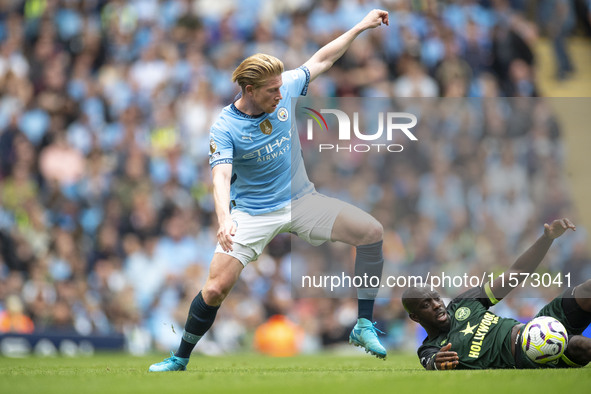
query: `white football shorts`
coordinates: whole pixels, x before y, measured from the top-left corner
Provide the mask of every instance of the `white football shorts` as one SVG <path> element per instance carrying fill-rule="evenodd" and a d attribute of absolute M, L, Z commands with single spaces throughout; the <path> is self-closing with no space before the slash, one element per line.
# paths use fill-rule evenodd
<path fill-rule="evenodd" d="M 259 215 L 252 215 L 236 209 L 232 211 L 231 216 L 238 226 L 233 241 L 233 250 L 225 253 L 218 242 L 215 253 L 224 253 L 236 258 L 245 266 L 250 262 L 257 259 L 269 242 L 278 234 L 288 232 L 296 235 L 316 247 L 331 239 L 332 228 L 338 215 L 348 204 L 338 199 L 326 196 L 316 192 L 311 192 L 298 199 L 294 200 L 288 205 L 275 211 Z"/>

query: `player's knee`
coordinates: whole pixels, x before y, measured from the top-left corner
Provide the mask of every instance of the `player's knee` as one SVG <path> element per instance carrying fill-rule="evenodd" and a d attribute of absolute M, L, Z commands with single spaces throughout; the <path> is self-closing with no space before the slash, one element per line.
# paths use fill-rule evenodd
<path fill-rule="evenodd" d="M 577 335 L 570 338 L 565 354 L 572 361 L 583 365 L 591 361 L 591 338 L 587 338 L 579 335 Z"/>
<path fill-rule="evenodd" d="M 364 240 L 362 244 L 370 244 L 378 242 L 383 239 L 383 227 L 381 223 L 376 220 L 372 218 L 373 220 L 368 223 L 364 236 Z"/>
<path fill-rule="evenodd" d="M 220 285 L 216 283 L 207 283 L 202 290 L 202 295 L 204 300 L 207 305 L 214 306 L 219 306 L 223 301 L 229 293 L 229 289 L 225 289 L 225 287 Z"/>

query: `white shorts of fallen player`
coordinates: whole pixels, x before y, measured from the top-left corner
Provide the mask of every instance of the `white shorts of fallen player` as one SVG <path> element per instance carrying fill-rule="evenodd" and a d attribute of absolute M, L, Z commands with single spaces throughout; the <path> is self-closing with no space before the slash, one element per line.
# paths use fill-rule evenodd
<path fill-rule="evenodd" d="M 296 235 L 316 247 L 331 239 L 332 228 L 339 212 L 350 205 L 342 201 L 316 192 L 312 192 L 292 201 L 291 204 L 272 212 L 254 216 L 236 209 L 230 214 L 237 225 L 236 233 L 233 239 L 232 251 L 224 252 L 218 242 L 215 253 L 224 253 L 236 258 L 245 266 L 250 262 L 257 259 L 269 242 L 278 234 L 288 232 Z"/>

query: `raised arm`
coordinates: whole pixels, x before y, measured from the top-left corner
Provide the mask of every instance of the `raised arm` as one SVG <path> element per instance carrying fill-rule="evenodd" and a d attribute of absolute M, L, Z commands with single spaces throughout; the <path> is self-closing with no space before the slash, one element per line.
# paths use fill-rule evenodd
<path fill-rule="evenodd" d="M 522 283 L 526 276 L 518 274 L 525 273 L 530 273 L 534 272 L 543 259 L 555 239 L 559 237 L 569 229 L 576 231 L 576 226 L 567 218 L 555 220 L 549 225 L 544 223 L 544 233 L 537 239 L 535 243 L 516 260 L 513 265 L 500 276 L 495 279 L 490 287 L 493 297 L 498 300 L 504 298 L 509 292 Z M 512 272 L 515 275 L 511 276 Z"/>
<path fill-rule="evenodd" d="M 219 226 L 217 234 L 217 238 L 220 245 L 224 251 L 231 251 L 233 242 L 232 239 L 236 232 L 236 225 L 232 220 L 230 214 L 230 190 L 232 170 L 232 164 L 223 163 L 217 165 L 212 169 L 213 187 L 213 194 L 216 214 Z"/>
<path fill-rule="evenodd" d="M 389 25 L 388 12 L 383 10 L 375 9 L 370 12 L 356 25 L 351 29 L 341 35 L 321 48 L 304 64 L 310 72 L 310 80 L 312 81 L 319 75 L 331 68 L 335 61 L 339 59 L 346 51 L 357 36 L 365 30 L 377 27 L 383 23 Z"/>

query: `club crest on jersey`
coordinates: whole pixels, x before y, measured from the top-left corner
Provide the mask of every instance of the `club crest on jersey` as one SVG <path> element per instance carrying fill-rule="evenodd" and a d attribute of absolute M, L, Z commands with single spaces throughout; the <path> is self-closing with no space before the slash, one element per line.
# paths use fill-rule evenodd
<path fill-rule="evenodd" d="M 288 112 L 286 108 L 284 107 L 280 107 L 277 113 L 277 119 L 283 122 L 287 120 L 288 118 Z"/>
<path fill-rule="evenodd" d="M 469 308 L 465 307 L 460 307 L 455 313 L 455 317 L 458 321 L 462 321 L 467 319 L 470 315 L 471 314 L 471 310 Z"/>
<path fill-rule="evenodd" d="M 272 132 L 272 125 L 269 119 L 267 119 L 262 122 L 259 125 L 261 132 L 266 135 L 270 135 Z"/>
<path fill-rule="evenodd" d="M 210 153 L 212 153 L 212 154 L 216 151 L 217 147 L 217 146 L 214 140 L 212 139 L 210 139 Z"/>

